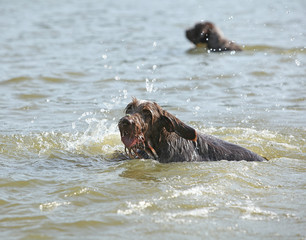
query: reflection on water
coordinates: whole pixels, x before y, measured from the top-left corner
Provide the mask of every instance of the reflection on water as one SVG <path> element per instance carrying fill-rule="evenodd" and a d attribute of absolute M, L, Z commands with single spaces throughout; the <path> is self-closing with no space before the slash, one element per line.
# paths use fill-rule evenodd
<path fill-rule="evenodd" d="M 31 4 L 25 1 L 14 0 L 1 3 L 0 12 L 0 190 L 0 239 L 100 239 L 104 237 L 114 239 L 134 239 L 134 232 L 139 238 L 196 239 L 301 239 L 305 238 L 305 144 L 305 33 L 304 1 L 284 1 L 277 4 L 266 1 L 248 1 L 248 5 L 235 2 L 224 9 L 224 1 L 132 1 L 68 1 L 64 2 L 36 1 Z M 164 108 L 200 131 L 240 145 L 268 158 L 267 162 L 259 163 L 222 161 L 218 162 L 161 164 L 155 160 L 127 159 L 116 123 L 123 115 L 123 109 L 133 96 L 142 99 L 154 100 Z M 234 39 L 243 45 L 243 52 L 208 53 L 206 47 L 194 48 L 184 36 L 184 30 L 200 20 L 214 21 L 229 39 Z"/>

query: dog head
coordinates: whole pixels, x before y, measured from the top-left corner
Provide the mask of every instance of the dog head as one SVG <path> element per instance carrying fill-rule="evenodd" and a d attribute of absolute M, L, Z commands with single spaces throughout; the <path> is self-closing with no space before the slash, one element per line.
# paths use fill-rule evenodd
<path fill-rule="evenodd" d="M 205 43 L 203 44 L 208 43 L 208 41 L 211 36 L 212 35 L 216 35 L 216 34 L 220 35 L 221 38 L 222 34 L 220 30 L 218 30 L 214 24 L 210 22 L 200 22 L 202 23 L 197 23 L 193 28 L 186 30 L 186 35 L 187 39 L 196 45 L 198 44 Z"/>
<path fill-rule="evenodd" d="M 128 104 L 125 110 L 126 115 L 119 120 L 118 126 L 120 131 L 121 139 L 129 153 L 130 157 L 140 157 L 139 153 L 144 151 L 151 156 L 158 158 L 155 148 L 156 143 L 161 141 L 161 139 L 166 138 L 173 132 L 179 136 L 188 140 L 196 141 L 197 137 L 196 131 L 182 122 L 174 116 L 161 108 L 157 103 L 148 101 L 138 100 L 133 98 L 132 102 Z"/>

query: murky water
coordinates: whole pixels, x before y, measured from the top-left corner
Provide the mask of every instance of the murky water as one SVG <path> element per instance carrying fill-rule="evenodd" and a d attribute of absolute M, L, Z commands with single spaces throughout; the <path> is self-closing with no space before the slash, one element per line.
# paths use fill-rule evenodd
<path fill-rule="evenodd" d="M 222 1 L 74 1 L 33 1 L 11 0 L 0 2 L 0 227 L 0 239 L 159 239 L 305 239 L 306 213 L 306 150 L 305 146 L 306 88 L 305 1 L 233 1 L 229 4 Z M 123 115 L 123 109 L 133 96 L 155 101 L 182 120 L 201 131 L 244 146 L 270 159 L 263 163 L 237 162 L 217 162 L 161 164 L 152 160 L 125 160 L 123 145 L 120 141 L 117 122 Z M 244 52 L 208 53 L 203 49 L 196 49 L 185 39 L 184 31 L 199 20 L 210 20 L 217 24 L 227 38 L 243 45 Z"/>

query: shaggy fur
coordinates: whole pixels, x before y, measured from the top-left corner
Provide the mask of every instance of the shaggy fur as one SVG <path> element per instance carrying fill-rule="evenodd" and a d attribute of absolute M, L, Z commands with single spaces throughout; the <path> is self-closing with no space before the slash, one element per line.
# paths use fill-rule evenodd
<path fill-rule="evenodd" d="M 202 23 L 197 23 L 193 28 L 186 30 L 186 35 L 187 39 L 196 45 L 203 44 L 207 44 L 207 48 L 211 51 L 217 52 L 222 51 L 241 51 L 242 49 L 240 46 L 235 43 L 224 38 L 222 33 L 213 23 L 209 22 L 200 22 Z"/>
<path fill-rule="evenodd" d="M 131 158 L 153 158 L 163 163 L 190 161 L 215 161 L 222 160 L 237 161 L 241 160 L 252 161 L 264 161 L 265 159 L 249 150 L 235 144 L 230 143 L 212 136 L 200 133 L 193 128 L 187 125 L 171 114 L 161 108 L 157 103 L 148 101 L 141 101 L 133 98 L 132 102 L 128 104 L 125 110 L 126 116 L 120 119 L 118 124 L 121 136 L 121 139 L 125 146 L 126 150 Z"/>

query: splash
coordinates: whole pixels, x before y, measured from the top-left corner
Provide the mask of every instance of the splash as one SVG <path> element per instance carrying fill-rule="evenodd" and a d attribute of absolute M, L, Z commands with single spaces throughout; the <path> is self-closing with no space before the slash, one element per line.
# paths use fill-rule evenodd
<path fill-rule="evenodd" d="M 11 157 L 18 158 L 27 158 L 35 156 L 46 157 L 59 153 L 70 155 L 71 154 L 79 154 L 87 156 L 100 155 L 112 153 L 122 148 L 116 123 L 111 123 L 105 119 L 100 120 L 95 118 L 86 118 L 87 128 L 84 132 L 77 130 L 77 124 L 73 123 L 72 128 L 73 132 L 54 131 L 24 134 L 0 135 L 0 153 L 9 158 Z"/>
<path fill-rule="evenodd" d="M 124 153 L 124 147 L 120 140 L 119 132 L 117 126 L 117 122 L 105 118 L 101 119 L 93 117 L 91 113 L 84 113 L 81 118 L 73 124 L 70 132 L 57 131 L 7 135 L 0 135 L 0 153 L 3 157 L 20 159 L 38 156 L 41 157 L 46 157 L 59 154 L 66 155 L 74 155 L 95 156 L 99 155 L 108 159 L 115 153 Z M 202 126 L 198 126 L 199 131 L 216 136 L 227 141 L 235 143 L 247 148 L 269 159 L 284 158 L 305 159 L 305 138 L 304 134 L 290 134 L 288 135 L 276 132 L 265 130 L 258 130 L 251 128 L 228 128 L 224 127 L 220 128 L 205 128 Z M 85 131 L 80 131 L 80 125 L 84 126 L 85 123 Z"/>

